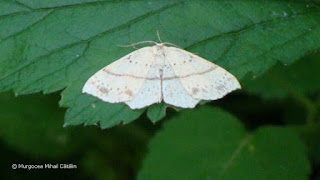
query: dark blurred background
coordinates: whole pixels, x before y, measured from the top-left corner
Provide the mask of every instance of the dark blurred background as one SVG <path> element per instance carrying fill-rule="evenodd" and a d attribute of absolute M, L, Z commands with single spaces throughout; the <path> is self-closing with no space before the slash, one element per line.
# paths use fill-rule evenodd
<path fill-rule="evenodd" d="M 144 114 L 137 120 L 130 124 L 117 126 L 110 129 L 101 130 L 98 126 L 73 126 L 63 127 L 65 110 L 57 105 L 60 99 L 60 92 L 47 95 L 38 94 L 15 96 L 12 92 L 0 93 L 0 148 L 1 158 L 0 179 L 20 179 L 24 178 L 41 179 L 68 179 L 72 178 L 83 179 L 116 179 L 122 180 L 133 179 L 142 165 L 142 161 L 147 151 L 148 141 L 162 126 L 170 117 L 180 113 L 169 108 L 166 118 L 155 124 L 151 123 Z M 252 130 L 262 125 L 273 124 L 291 126 L 299 131 L 308 149 L 309 157 L 313 169 L 309 179 L 320 179 L 320 128 L 319 123 L 320 91 L 320 53 L 310 55 L 291 65 L 282 65 L 278 64 L 262 77 L 252 77 L 248 75 L 242 82 L 243 90 L 235 92 L 220 100 L 208 103 L 206 105 L 222 107 L 242 120 L 248 129 Z M 40 170 L 27 170 L 23 169 L 13 170 L 10 165 L 15 164 L 53 164 L 60 163 L 77 165 L 76 169 Z M 311 121 L 311 126 L 306 129 L 304 125 Z"/>

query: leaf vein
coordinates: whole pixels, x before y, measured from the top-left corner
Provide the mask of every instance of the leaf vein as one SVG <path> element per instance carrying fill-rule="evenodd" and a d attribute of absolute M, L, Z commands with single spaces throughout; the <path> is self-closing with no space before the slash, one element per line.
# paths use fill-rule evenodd
<path fill-rule="evenodd" d="M 86 109 L 94 103 L 96 103 L 100 101 L 97 99 L 87 105 L 74 115 L 70 118 L 68 119 L 73 119 L 79 115 L 86 110 L 88 110 Z M 68 126 L 68 123 L 64 123 L 67 124 Z"/>
<path fill-rule="evenodd" d="M 152 11 L 140 16 L 121 25 L 114 28 L 109 29 L 94 36 L 85 40 L 80 40 L 80 41 L 68 44 L 62 47 L 57 48 L 53 50 L 47 54 L 40 56 L 29 63 L 1 78 L 0 80 L 3 80 L 8 77 L 14 74 L 24 68 L 34 63 L 38 60 L 51 55 L 64 49 L 73 47 L 82 43 L 89 43 L 94 40 L 104 35 L 115 31 L 124 27 L 129 26 L 133 23 L 143 19 L 151 16 L 159 12 L 167 9 L 177 5 L 183 2 L 184 1 L 180 1 L 163 7 L 158 9 L 159 10 Z"/>
<path fill-rule="evenodd" d="M 27 4 L 22 3 L 17 0 L 13 2 L 21 7 L 26 8 L 30 10 L 33 10 L 33 8 L 30 8 L 32 7 L 25 5 Z"/>
<path fill-rule="evenodd" d="M 0 39 L 0 43 L 1 43 L 12 37 L 16 36 L 26 31 L 32 27 L 36 25 L 47 18 L 51 13 L 52 15 L 53 10 L 48 11 L 48 14 L 45 15 L 41 18 L 28 26 L 20 31 L 17 32 L 2 39 Z"/>
<path fill-rule="evenodd" d="M 62 5 L 47 7 L 33 8 L 29 7 L 33 10 L 41 10 L 56 9 L 69 8 L 82 6 L 93 5 L 97 5 L 105 3 L 118 3 L 119 1 L 117 0 L 97 0 L 99 1 L 88 2 L 78 3 Z M 22 4 L 24 4 L 20 2 L 16 0 L 18 2 Z M 120 3 L 124 3 L 122 2 L 120 0 Z"/>
<path fill-rule="evenodd" d="M 258 26 L 268 25 L 268 24 L 276 22 L 282 20 L 286 20 L 290 18 L 294 18 L 297 17 L 302 16 L 313 13 L 319 13 L 316 11 L 312 11 L 308 12 L 300 13 L 285 17 L 280 17 L 264 21 L 254 24 L 252 24 L 246 27 L 236 30 L 231 31 L 224 33 L 215 35 L 205 39 L 201 40 L 190 45 L 184 48 L 186 49 L 190 49 L 199 45 L 204 44 L 208 42 L 224 36 L 229 35 L 237 35 L 241 33 L 249 30 L 254 28 Z"/>
<path fill-rule="evenodd" d="M 319 24 L 317 24 L 310 28 L 312 30 L 307 30 L 299 35 L 288 40 L 283 43 L 282 43 L 267 50 L 263 52 L 259 55 L 247 60 L 247 61 L 244 62 L 240 64 L 237 64 L 237 68 L 239 68 L 241 66 L 249 64 L 251 62 L 257 58 L 263 56 L 272 51 L 275 49 L 282 47 L 287 44 L 294 41 L 298 40 L 309 33 L 313 31 L 314 31 L 315 27 Z M 231 67 L 230 69 L 232 69 Z"/>
<path fill-rule="evenodd" d="M 33 84 L 53 74 L 63 69 L 65 69 L 72 65 L 73 64 L 79 59 L 82 57 L 83 57 L 89 46 L 87 43 L 86 46 L 81 54 L 70 62 L 70 63 L 65 66 L 59 68 L 54 71 L 47 74 L 38 78 L 35 80 L 29 83 L 25 86 L 21 88 L 18 89 L 21 91 L 22 91 L 26 88 L 27 88 Z"/>
<path fill-rule="evenodd" d="M 225 173 L 228 169 L 234 160 L 240 153 L 242 149 L 243 149 L 245 145 L 247 145 L 252 136 L 251 134 L 249 135 L 248 135 L 244 138 L 243 139 L 240 143 L 238 147 L 232 154 L 229 160 L 227 160 L 227 161 L 223 167 L 221 174 L 221 175 L 225 174 Z"/>

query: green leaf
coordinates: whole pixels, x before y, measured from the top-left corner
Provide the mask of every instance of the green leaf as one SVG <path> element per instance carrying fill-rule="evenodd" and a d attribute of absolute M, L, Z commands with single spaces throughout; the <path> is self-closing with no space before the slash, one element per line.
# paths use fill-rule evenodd
<path fill-rule="evenodd" d="M 257 76 L 263 73 L 279 61 L 286 64 L 290 64 L 307 53 L 319 49 L 320 31 L 320 9 L 318 4 L 312 2 L 284 1 L 213 1 L 205 0 L 201 1 L 191 0 L 187 1 L 177 0 L 120 1 L 72 0 L 51 1 L 35 0 L 1 1 L 0 19 L 0 91 L 5 91 L 13 89 L 16 94 L 24 94 L 42 91 L 48 93 L 64 89 L 62 95 L 61 106 L 69 108 L 65 120 L 65 125 L 90 124 L 101 123 L 103 127 L 110 127 L 122 122 L 127 123 L 139 117 L 144 110 L 134 111 L 122 104 L 118 105 L 108 104 L 90 96 L 82 94 L 81 90 L 87 79 L 100 69 L 134 50 L 130 48 L 122 48 L 117 45 L 128 44 L 145 40 L 156 40 L 156 30 L 160 31 L 161 38 L 214 62 L 233 73 L 237 78 L 241 79 L 247 74 Z"/>
<path fill-rule="evenodd" d="M 149 153 L 146 157 L 142 169 L 138 175 L 138 180 L 146 179 L 150 180 L 159 179 L 231 179 L 229 180 L 240 179 L 270 179 L 307 179 L 310 172 L 310 165 L 306 156 L 305 147 L 296 133 L 288 128 L 278 127 L 262 127 L 253 132 L 247 132 L 238 119 L 220 109 L 203 106 L 199 109 L 185 111 L 176 116 L 165 124 L 162 131 L 157 134 L 151 141 L 149 147 Z"/>
<path fill-rule="evenodd" d="M 320 163 L 320 143 L 319 145 L 320 139 L 320 123 L 318 122 L 317 124 L 313 124 L 310 128 L 310 126 L 293 126 L 292 128 L 300 133 L 308 149 L 308 154 L 311 160 L 317 165 L 319 165 Z"/>
<path fill-rule="evenodd" d="M 103 160 L 103 154 L 102 156 L 101 152 L 89 151 L 84 157 L 81 162 L 81 166 L 84 167 L 83 169 L 86 173 L 90 175 L 90 178 L 100 180 L 110 180 L 117 179 L 114 170 L 112 169 L 112 165 L 111 163 L 107 164 L 104 158 Z"/>
<path fill-rule="evenodd" d="M 75 143 L 71 141 L 71 133 L 62 127 L 64 114 L 64 110 L 60 109 L 56 104 L 52 103 L 53 96 L 44 96 L 36 95 L 24 97 L 19 97 L 17 98 L 10 93 L 1 93 L 0 98 L 0 137 L 3 142 L 23 153 L 25 153 L 34 157 L 40 157 L 55 158 L 67 155 L 68 153 L 72 152 Z"/>
<path fill-rule="evenodd" d="M 243 84 L 243 88 L 250 93 L 260 95 L 265 99 L 276 98 L 284 98 L 291 94 L 295 93 L 308 94 L 313 94 L 319 92 L 320 88 L 320 71 L 319 73 L 320 65 L 320 54 L 307 57 L 297 62 L 290 66 L 286 66 L 278 64 L 277 66 L 264 75 L 254 80 L 249 80 L 247 83 Z"/>
<path fill-rule="evenodd" d="M 168 107 L 165 103 L 159 103 L 161 104 L 156 104 L 149 107 L 147 113 L 148 118 L 153 122 L 155 123 L 156 122 L 160 120 L 165 117 L 166 113 L 166 111 Z"/>

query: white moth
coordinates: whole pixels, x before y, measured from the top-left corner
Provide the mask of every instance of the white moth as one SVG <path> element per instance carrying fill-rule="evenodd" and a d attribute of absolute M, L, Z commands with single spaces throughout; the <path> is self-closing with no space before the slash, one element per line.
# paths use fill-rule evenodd
<path fill-rule="evenodd" d="M 241 88 L 240 84 L 234 76 L 222 68 L 196 55 L 176 47 L 168 47 L 164 45 L 169 43 L 156 43 L 156 45 L 139 49 L 125 56 L 105 67 L 93 75 L 85 84 L 83 88 L 83 92 L 94 96 L 106 102 L 113 103 L 119 103 L 124 102 L 132 109 L 140 109 L 155 103 L 159 103 L 163 101 L 167 104 L 183 108 L 194 108 L 198 102 L 202 100 L 215 100 L 221 98 L 232 91 Z"/>

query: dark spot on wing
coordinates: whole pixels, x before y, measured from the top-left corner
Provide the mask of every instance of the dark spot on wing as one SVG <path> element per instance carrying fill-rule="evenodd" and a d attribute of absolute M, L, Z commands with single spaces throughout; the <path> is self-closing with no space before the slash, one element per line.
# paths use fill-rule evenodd
<path fill-rule="evenodd" d="M 220 91 L 221 91 L 225 90 L 225 86 L 224 85 L 220 85 L 215 88 Z"/>
<path fill-rule="evenodd" d="M 209 92 L 207 90 L 203 88 L 204 89 L 200 89 L 205 93 Z"/>
<path fill-rule="evenodd" d="M 193 94 L 197 94 L 199 91 L 199 89 L 197 88 L 192 88 L 192 92 Z"/>
<path fill-rule="evenodd" d="M 101 90 L 99 91 L 106 95 L 108 94 L 109 90 L 106 88 L 102 87 L 98 89 Z"/>
<path fill-rule="evenodd" d="M 127 89 L 125 92 L 125 94 L 126 94 L 131 97 L 133 96 L 133 94 L 131 90 Z"/>

